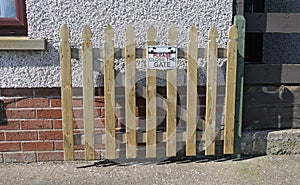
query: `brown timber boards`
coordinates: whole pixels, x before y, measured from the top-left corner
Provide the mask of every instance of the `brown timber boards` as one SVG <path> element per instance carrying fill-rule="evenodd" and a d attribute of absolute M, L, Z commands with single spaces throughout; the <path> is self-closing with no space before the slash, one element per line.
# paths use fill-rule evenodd
<path fill-rule="evenodd" d="M 244 108 L 243 129 L 267 129 L 290 128 L 300 128 L 300 86 L 281 86 L 269 85 L 267 86 L 259 85 L 257 86 L 246 86 L 244 94 Z"/>
<path fill-rule="evenodd" d="M 274 32 L 281 33 L 300 33 L 300 13 L 246 13 L 244 14 L 246 21 L 246 32 L 257 32 L 276 33 Z"/>
<path fill-rule="evenodd" d="M 300 82 L 300 64 L 245 64 L 245 81 L 246 85 L 252 85 L 257 84 L 255 85 L 264 84 L 299 84 Z"/>

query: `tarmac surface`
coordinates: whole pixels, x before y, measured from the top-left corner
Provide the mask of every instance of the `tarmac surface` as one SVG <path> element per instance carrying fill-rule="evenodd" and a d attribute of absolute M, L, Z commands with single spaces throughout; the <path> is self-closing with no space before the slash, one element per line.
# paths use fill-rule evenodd
<path fill-rule="evenodd" d="M 260 157 L 248 158 L 243 158 L 239 160 L 235 160 L 223 158 L 214 160 L 202 159 L 186 160 L 168 161 L 157 163 L 109 163 L 105 161 L 100 162 L 96 161 L 56 162 L 30 163 L 18 163 L 0 164 L 0 184 L 26 184 L 30 185 L 41 184 L 58 184 L 56 185 L 66 184 L 141 184 L 145 185 L 150 184 L 241 184 L 263 184 L 270 185 L 274 184 L 279 185 L 300 185 L 300 155 L 269 155 Z"/>

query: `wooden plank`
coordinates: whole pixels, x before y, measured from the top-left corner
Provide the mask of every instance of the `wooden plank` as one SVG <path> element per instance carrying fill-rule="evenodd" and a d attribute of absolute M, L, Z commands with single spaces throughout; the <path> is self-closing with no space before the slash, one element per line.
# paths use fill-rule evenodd
<path fill-rule="evenodd" d="M 137 149 L 136 134 L 136 106 L 135 73 L 136 68 L 135 59 L 135 36 L 134 29 L 132 26 L 128 26 L 127 30 L 126 31 L 126 35 L 127 41 L 125 49 L 125 57 L 126 55 L 125 61 L 126 65 L 125 66 L 125 102 L 126 130 L 126 158 L 136 158 L 137 154 L 136 149 Z"/>
<path fill-rule="evenodd" d="M 195 156 L 196 154 L 196 137 L 197 109 L 197 57 L 198 34 L 195 26 L 192 26 L 189 31 L 189 42 L 187 48 L 187 112 L 186 116 L 187 120 L 186 151 L 186 155 L 189 156 Z"/>
<path fill-rule="evenodd" d="M 177 102 L 177 69 L 167 70 L 167 104 L 166 123 L 167 135 L 166 152 L 166 156 L 170 157 L 172 156 L 176 156 L 176 127 L 177 119 L 176 115 L 177 111 L 176 112 Z M 178 33 L 174 25 L 169 30 L 168 36 L 169 38 L 169 45 L 174 46 L 178 45 L 177 44 L 176 39 L 177 41 Z"/>
<path fill-rule="evenodd" d="M 74 150 L 73 127 L 73 123 L 72 100 L 72 78 L 71 55 L 71 49 L 69 41 L 68 41 L 70 37 L 70 32 L 66 25 L 63 25 L 60 31 L 60 38 L 62 39 L 60 45 L 60 56 L 61 78 L 61 86 L 62 108 L 62 120 L 63 136 L 64 156 L 64 160 L 68 160 L 69 161 L 74 160 Z"/>
<path fill-rule="evenodd" d="M 105 121 L 106 143 L 106 159 L 115 159 L 116 155 L 116 150 L 115 152 L 116 147 L 115 132 L 115 111 L 114 113 L 115 105 L 115 90 L 114 67 L 114 50 L 113 35 L 113 31 L 112 27 L 109 25 L 105 28 L 104 33 L 105 40 L 104 47 L 104 54 L 103 52 L 104 60 L 104 86 L 105 108 Z"/>
<path fill-rule="evenodd" d="M 245 46 L 245 24 L 246 26 L 245 20 L 243 16 L 235 16 L 234 19 L 234 25 L 237 27 L 238 31 L 238 35 L 237 56 L 238 54 L 237 62 L 237 66 L 236 87 L 236 92 L 235 113 L 235 124 L 234 145 L 234 152 L 236 156 L 236 157 L 240 158 L 241 150 L 242 134 L 242 130 L 243 108 L 243 101 L 244 79 L 244 68 Z"/>
<path fill-rule="evenodd" d="M 83 42 L 82 45 L 82 51 L 83 73 L 83 117 L 84 121 L 85 143 L 85 160 L 94 160 L 95 158 L 94 139 L 94 99 L 93 66 L 93 62 L 92 43 L 91 41 L 92 33 L 89 27 L 84 25 L 82 33 Z"/>
<path fill-rule="evenodd" d="M 248 32 L 252 32 L 277 33 L 300 33 L 300 13 L 245 13 L 246 23 L 246 31 Z"/>
<path fill-rule="evenodd" d="M 156 157 L 156 120 L 157 122 L 156 115 L 156 71 L 147 69 L 146 72 L 146 124 L 146 130 L 147 136 L 146 134 L 147 139 L 146 146 L 146 157 Z M 152 26 L 150 26 L 147 32 L 147 44 L 148 46 L 153 45 L 158 44 L 154 41 L 157 35 L 155 28 Z"/>
<path fill-rule="evenodd" d="M 99 62 L 99 58 L 103 58 L 102 52 L 103 54 L 103 48 L 93 48 L 93 54 L 94 62 Z M 120 48 L 115 48 L 115 52 L 114 55 L 115 59 L 117 59 L 126 58 L 125 51 L 124 49 Z M 145 58 L 146 49 L 144 48 L 136 48 L 136 58 Z M 207 49 L 205 48 L 198 48 L 198 58 L 207 58 Z M 218 58 L 226 58 L 227 52 L 226 48 L 218 48 Z M 80 59 L 80 53 L 78 49 L 79 48 L 71 48 L 72 54 L 72 58 L 75 59 Z M 178 58 L 186 58 L 186 49 L 184 48 L 178 48 Z"/>
<path fill-rule="evenodd" d="M 176 134 L 176 142 L 185 142 L 186 140 L 186 136 L 187 132 L 185 131 L 177 131 Z M 102 134 L 98 133 L 100 134 L 95 134 L 95 143 L 98 144 L 105 144 L 106 142 L 106 134 Z M 165 132 L 157 132 L 157 143 L 162 143 L 167 142 L 167 133 Z M 116 135 L 117 144 L 122 144 L 126 143 L 126 135 L 127 134 L 118 132 Z M 86 137 L 82 134 L 75 134 L 74 136 L 74 140 L 76 145 L 83 145 L 84 143 L 84 137 Z M 137 135 L 137 143 L 141 144 L 146 143 L 146 133 L 142 133 L 138 132 Z M 204 132 L 200 131 L 196 131 L 196 141 L 205 141 L 204 138 Z M 225 132 L 221 131 L 216 135 L 216 140 L 220 140 L 220 141 L 224 140 L 224 133 Z"/>
<path fill-rule="evenodd" d="M 300 64 L 245 64 L 245 84 L 253 85 L 257 84 L 299 84 L 300 82 Z"/>
<path fill-rule="evenodd" d="M 281 129 L 300 128 L 300 113 L 299 109 L 300 101 L 300 88 L 298 84 L 296 86 L 280 85 L 266 85 L 262 84 L 258 85 L 245 87 L 244 95 L 243 128 L 247 130 L 252 129 Z"/>
<path fill-rule="evenodd" d="M 232 26 L 229 31 L 229 37 L 230 41 L 228 43 L 228 52 L 227 56 L 228 56 L 227 62 L 226 73 L 226 82 L 225 103 L 225 110 L 224 137 L 224 154 L 233 154 L 234 152 L 234 127 L 235 105 L 236 80 L 237 66 L 237 41 L 238 35 L 236 26 Z"/>
<path fill-rule="evenodd" d="M 215 153 L 215 140 L 216 118 L 216 107 L 217 85 L 217 44 L 216 40 L 218 36 L 217 28 L 214 25 L 209 31 L 208 35 L 209 39 L 208 46 L 207 73 L 207 78 L 206 99 L 206 119 L 205 130 L 205 147 L 206 145 L 205 155 L 214 155 Z"/>

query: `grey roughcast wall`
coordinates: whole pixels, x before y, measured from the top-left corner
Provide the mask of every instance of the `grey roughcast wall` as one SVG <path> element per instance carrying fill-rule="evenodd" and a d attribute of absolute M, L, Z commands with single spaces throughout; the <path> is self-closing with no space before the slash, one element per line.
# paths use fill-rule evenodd
<path fill-rule="evenodd" d="M 124 35 L 126 26 L 130 24 L 134 25 L 137 36 L 137 47 L 145 46 L 146 29 L 153 23 L 158 31 L 158 40 L 159 44 L 165 44 L 167 41 L 166 37 L 168 27 L 173 24 L 179 29 L 179 47 L 185 47 L 187 43 L 187 33 L 188 29 L 191 25 L 195 24 L 199 32 L 199 47 L 205 47 L 208 39 L 207 35 L 209 28 L 213 25 L 217 26 L 219 33 L 219 37 L 218 41 L 221 47 L 225 47 L 227 40 L 227 32 L 232 20 L 232 0 L 142 0 L 138 1 L 134 0 L 84 0 L 49 0 L 45 1 L 33 0 L 27 0 L 26 2 L 28 21 L 28 32 L 30 38 L 44 38 L 47 42 L 47 51 L 0 51 L 0 88 L 23 87 L 21 88 L 44 87 L 60 87 L 59 52 L 59 33 L 60 27 L 66 23 L 71 30 L 71 43 L 73 47 L 79 47 L 81 42 L 80 38 L 82 26 L 87 24 L 91 27 L 94 34 L 93 39 L 94 47 L 100 47 L 103 42 L 102 33 L 107 24 L 111 24 L 115 31 L 115 47 L 123 47 L 125 42 Z M 81 62 L 73 60 L 73 82 L 74 86 L 81 86 Z M 99 72 L 95 71 L 95 77 Z"/>

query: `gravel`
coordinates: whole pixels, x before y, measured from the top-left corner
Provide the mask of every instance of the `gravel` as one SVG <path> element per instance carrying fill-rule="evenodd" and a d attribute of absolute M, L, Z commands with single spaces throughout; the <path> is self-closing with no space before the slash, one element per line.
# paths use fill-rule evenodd
<path fill-rule="evenodd" d="M 0 164 L 0 184 L 92 184 L 185 184 L 269 184 L 283 184 L 287 185 L 292 184 L 300 184 L 300 155 L 287 155 L 285 156 L 267 156 L 251 158 L 247 158 L 240 160 L 214 160 L 178 161 L 165 164 L 157 164 L 133 163 L 127 166 L 121 165 L 92 165 L 96 163 L 91 161 L 63 162 L 31 163 L 27 164 L 22 163 L 14 164 Z"/>

